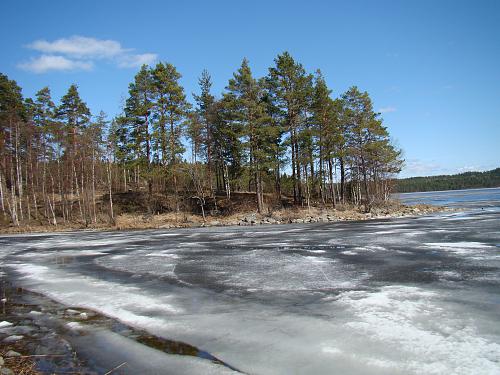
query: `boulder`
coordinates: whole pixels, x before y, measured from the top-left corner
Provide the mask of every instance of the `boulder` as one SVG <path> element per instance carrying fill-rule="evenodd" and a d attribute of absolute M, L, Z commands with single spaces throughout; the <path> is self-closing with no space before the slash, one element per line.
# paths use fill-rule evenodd
<path fill-rule="evenodd" d="M 20 335 L 12 335 L 7 337 L 2 341 L 6 343 L 11 343 L 16 342 L 24 338 L 24 336 Z"/>
<path fill-rule="evenodd" d="M 17 357 L 21 356 L 21 354 L 13 350 L 9 350 L 5 355 L 7 357 Z"/>

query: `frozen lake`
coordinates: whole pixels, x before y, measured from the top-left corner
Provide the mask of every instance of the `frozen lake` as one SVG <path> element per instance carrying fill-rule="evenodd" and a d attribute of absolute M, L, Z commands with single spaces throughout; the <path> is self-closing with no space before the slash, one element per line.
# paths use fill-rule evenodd
<path fill-rule="evenodd" d="M 0 237 L 1 269 L 14 284 L 44 295 L 67 306 L 88 308 L 160 337 L 189 344 L 225 362 L 230 368 L 200 356 L 165 354 L 103 327 L 93 331 L 91 336 L 74 337 L 75 344 L 97 363 L 117 363 L 124 358 L 129 364 L 116 373 L 135 374 L 218 374 L 238 371 L 253 374 L 500 374 L 500 188 L 463 191 L 401 194 L 400 198 L 406 202 L 443 204 L 465 210 L 419 217 L 351 222 L 264 226 L 98 233 L 90 232 L 13 236 Z"/>

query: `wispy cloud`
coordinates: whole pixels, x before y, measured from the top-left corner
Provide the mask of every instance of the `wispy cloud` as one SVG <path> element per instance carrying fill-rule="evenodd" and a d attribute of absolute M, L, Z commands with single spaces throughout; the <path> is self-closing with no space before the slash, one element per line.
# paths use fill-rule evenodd
<path fill-rule="evenodd" d="M 98 60 L 104 60 L 117 66 L 123 68 L 139 67 L 144 64 L 150 64 L 158 59 L 158 55 L 154 53 L 145 53 L 139 54 L 135 53 L 133 49 L 123 47 L 120 42 L 108 39 L 102 39 L 80 36 L 74 36 L 67 38 L 63 38 L 52 41 L 42 40 L 36 40 L 25 47 L 42 53 L 42 55 L 31 59 L 30 61 L 19 64 L 20 68 L 38 73 L 42 73 L 51 70 L 90 70 Z"/>
<path fill-rule="evenodd" d="M 136 67 L 141 66 L 145 64 L 150 64 L 157 60 L 158 56 L 152 53 L 147 53 L 143 54 L 136 54 L 124 55 L 120 57 L 118 62 L 118 66 L 123 67 Z"/>
<path fill-rule="evenodd" d="M 408 177 L 427 176 L 451 174 L 457 174 L 472 171 L 487 171 L 496 168 L 497 166 L 493 164 L 484 164 L 468 165 L 457 167 L 444 166 L 434 160 L 430 160 L 410 159 L 405 162 L 405 167 L 404 167 L 400 177 Z"/>
<path fill-rule="evenodd" d="M 498 166 L 497 164 L 477 164 L 475 165 L 469 165 L 463 166 L 457 169 L 457 173 L 472 172 L 470 171 L 481 172 L 491 170 L 499 167 Z"/>
<path fill-rule="evenodd" d="M 93 63 L 89 61 L 82 61 L 69 59 L 63 56 L 53 55 L 42 55 L 36 58 L 32 58 L 28 61 L 18 65 L 21 69 L 29 71 L 36 73 L 44 73 L 50 71 L 63 71 L 86 70 L 91 70 L 93 67 Z"/>
<path fill-rule="evenodd" d="M 402 175 L 407 176 L 425 176 L 434 175 L 438 174 L 443 173 L 444 169 L 440 164 L 434 161 L 426 161 L 418 159 L 411 159 L 405 161 L 405 166 L 402 172 Z"/>
<path fill-rule="evenodd" d="M 27 45 L 27 47 L 44 53 L 62 54 L 78 58 L 109 58 L 126 53 L 129 51 L 124 49 L 119 42 L 112 40 L 102 40 L 80 36 L 73 36 L 71 37 L 58 39 L 52 42 L 45 40 L 39 40 Z"/>
<path fill-rule="evenodd" d="M 383 113 L 387 113 L 396 112 L 397 109 L 395 107 L 389 106 L 387 107 L 383 107 L 378 110 L 378 112 Z"/>

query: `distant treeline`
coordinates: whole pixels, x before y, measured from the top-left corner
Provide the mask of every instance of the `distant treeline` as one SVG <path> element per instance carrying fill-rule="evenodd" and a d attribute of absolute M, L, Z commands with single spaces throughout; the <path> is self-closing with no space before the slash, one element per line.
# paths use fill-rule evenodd
<path fill-rule="evenodd" d="M 453 175 L 446 175 L 422 177 L 415 177 L 397 180 L 396 189 L 400 193 L 407 192 L 436 191 L 445 190 L 454 190 L 476 188 L 485 188 L 500 187 L 500 167 L 493 170 L 482 172 L 469 172 Z"/>

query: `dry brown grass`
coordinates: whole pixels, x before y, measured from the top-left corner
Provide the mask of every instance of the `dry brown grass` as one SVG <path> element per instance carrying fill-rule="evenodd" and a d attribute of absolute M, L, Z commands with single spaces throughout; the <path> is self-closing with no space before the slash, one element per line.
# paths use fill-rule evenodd
<path fill-rule="evenodd" d="M 69 223 L 56 226 L 44 225 L 23 225 L 19 227 L 6 227 L 0 228 L 0 233 L 18 233 L 68 231 L 77 230 L 122 230 L 145 229 L 184 228 L 204 226 L 246 225 L 250 222 L 244 219 L 251 217 L 254 223 L 266 222 L 270 217 L 277 223 L 288 223 L 303 220 L 307 222 L 314 221 L 320 221 L 328 216 L 330 221 L 361 220 L 379 217 L 397 217 L 430 213 L 446 210 L 442 207 L 425 205 L 406 206 L 397 201 L 392 201 L 375 204 L 372 208 L 370 213 L 366 213 L 363 209 L 352 205 L 338 205 L 334 208 L 306 207 L 291 206 L 287 208 L 273 209 L 271 205 L 265 214 L 257 214 L 253 204 L 249 199 L 241 199 L 238 205 L 221 199 L 218 204 L 218 214 L 211 215 L 207 213 L 205 222 L 200 214 L 196 214 L 185 212 L 171 212 L 158 214 L 134 213 L 123 213 L 116 216 L 114 225 L 107 223 L 104 217 L 99 223 L 87 226 L 81 223 Z"/>
<path fill-rule="evenodd" d="M 13 371 L 14 374 L 19 375 L 38 375 L 43 374 L 36 370 L 36 363 L 34 357 L 27 355 L 23 355 L 15 357 L 6 357 L 5 355 L 9 350 L 13 350 L 19 352 L 19 348 L 9 346 L 4 347 L 0 348 L 0 354 L 4 359 L 4 367 L 8 368 Z"/>

